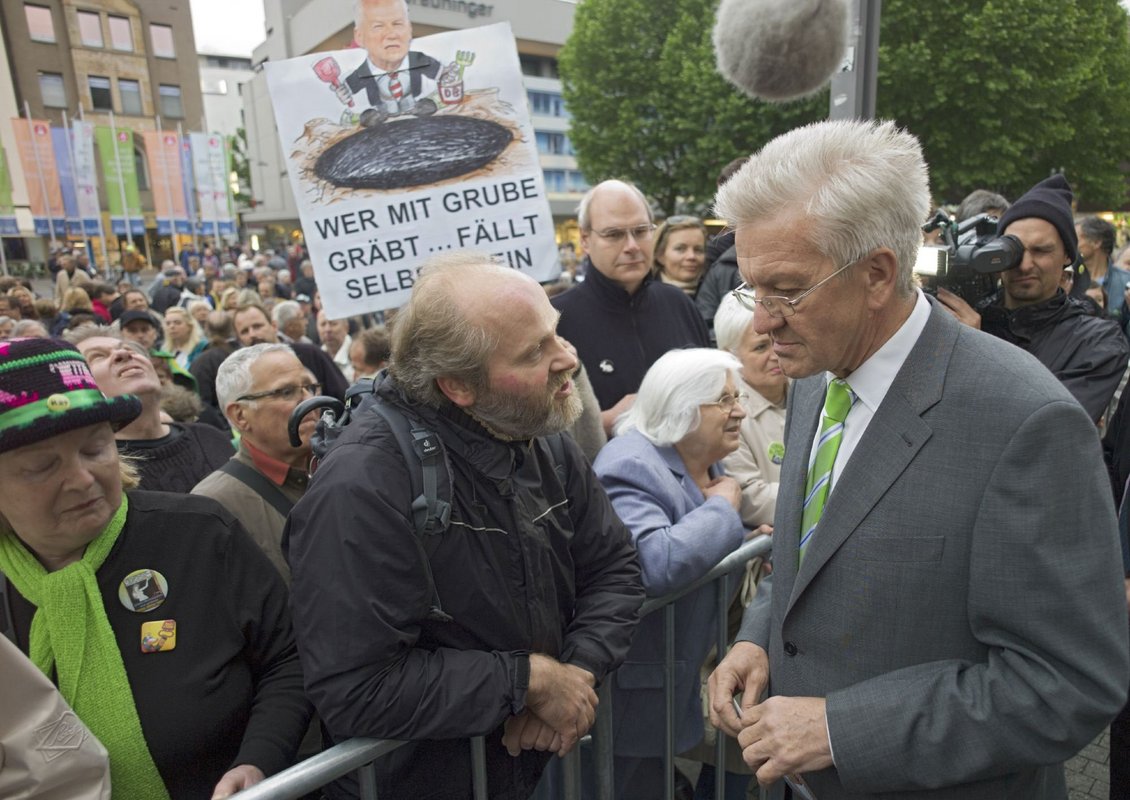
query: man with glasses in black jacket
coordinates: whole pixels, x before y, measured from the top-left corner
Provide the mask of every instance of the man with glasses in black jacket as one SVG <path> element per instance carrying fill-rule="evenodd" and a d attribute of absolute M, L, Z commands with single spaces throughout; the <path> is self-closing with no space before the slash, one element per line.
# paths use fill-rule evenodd
<path fill-rule="evenodd" d="M 585 258 L 582 263 L 583 283 L 552 299 L 553 306 L 562 313 L 557 332 L 576 347 L 602 410 L 602 421 L 609 436 L 614 420 L 630 406 L 646 370 L 669 349 L 710 346 L 707 328 L 691 300 L 679 288 L 665 285 L 651 274 L 655 225 L 649 205 L 637 186 L 611 179 L 588 190 L 577 209 Z"/>

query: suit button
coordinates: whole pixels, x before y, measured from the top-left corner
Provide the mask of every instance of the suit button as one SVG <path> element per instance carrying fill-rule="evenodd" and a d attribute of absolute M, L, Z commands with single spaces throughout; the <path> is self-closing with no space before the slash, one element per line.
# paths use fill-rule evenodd
<path fill-rule="evenodd" d="M 794 643 L 790 641 L 786 641 L 783 647 L 784 651 L 789 657 L 797 655 L 798 649 Z"/>

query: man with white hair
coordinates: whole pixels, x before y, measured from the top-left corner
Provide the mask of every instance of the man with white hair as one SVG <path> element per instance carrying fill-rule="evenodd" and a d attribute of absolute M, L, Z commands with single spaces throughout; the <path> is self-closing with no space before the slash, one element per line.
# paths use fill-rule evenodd
<path fill-rule="evenodd" d="M 1119 540 L 1096 430 L 1084 409 L 1037 359 L 1008 343 L 962 324 L 915 286 L 912 270 L 929 206 L 927 171 L 918 139 L 887 121 L 833 121 L 798 128 L 771 141 L 718 191 L 716 212 L 734 227 L 743 285 L 733 291 L 754 313 L 754 330 L 769 334 L 781 368 L 793 382 L 775 518 L 772 614 L 746 615 L 736 643 L 709 679 L 713 722 L 738 737 L 744 759 L 764 785 L 803 776 L 819 800 L 866 797 L 1050 800 L 1067 796 L 1063 764 L 1106 727 L 1126 699 L 1130 664 Z"/>
<path fill-rule="evenodd" d="M 282 553 L 281 540 L 287 512 L 306 490 L 308 483 L 307 468 L 311 455 L 310 440 L 318 416 L 314 411 L 304 419 L 299 428 L 301 446 L 295 447 L 290 444 L 287 427 L 290 414 L 302 400 L 321 392 L 312 375 L 301 363 L 287 344 L 256 344 L 235 351 L 220 365 L 216 380 L 216 389 L 220 405 L 232 428 L 240 434 L 239 450 L 227 465 L 209 474 L 192 489 L 192 493 L 212 497 L 234 514 L 288 582 L 291 573 Z"/>
<path fill-rule="evenodd" d="M 528 798 L 553 752 L 563 754 L 573 747 L 595 720 L 595 685 L 624 659 L 643 597 L 638 564 L 628 535 L 575 442 L 560 433 L 582 412 L 572 379 L 579 362 L 556 333 L 557 315 L 535 280 L 473 254 L 458 254 L 427 264 L 394 325 L 391 366 L 374 391 L 395 412 L 428 430 L 431 447 L 417 457 L 405 453 L 383 415 L 358 413 L 326 455 L 288 522 L 293 607 L 308 692 L 334 741 L 357 736 L 412 740 L 376 764 L 381 798 L 464 797 L 471 795 L 470 736 L 485 734 L 489 796 Z M 410 470 L 435 446 L 441 450 L 450 516 L 435 534 L 415 530 Z M 355 796 L 348 787 L 335 787 L 329 797 Z"/>
<path fill-rule="evenodd" d="M 303 305 L 294 300 L 286 300 L 275 304 L 271 311 L 272 321 L 277 329 L 279 339 L 286 343 L 300 342 L 309 344 L 310 340 L 305 334 L 308 322 L 307 312 Z"/>

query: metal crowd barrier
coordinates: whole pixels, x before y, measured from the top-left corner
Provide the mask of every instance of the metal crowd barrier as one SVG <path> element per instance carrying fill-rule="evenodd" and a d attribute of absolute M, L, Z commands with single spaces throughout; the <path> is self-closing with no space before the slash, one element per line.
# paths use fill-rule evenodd
<path fill-rule="evenodd" d="M 295 765 L 238 794 L 240 800 L 295 800 L 356 770 L 358 774 L 361 800 L 377 800 L 374 761 L 406 743 L 402 741 L 355 738 L 342 743 Z M 751 559 L 769 555 L 772 537 L 763 535 L 746 542 L 703 576 L 677 592 L 648 600 L 642 605 L 641 616 L 663 609 L 665 624 L 665 800 L 673 800 L 674 792 L 674 602 L 711 582 L 716 584 L 718 654 L 724 654 L 729 646 L 727 620 L 731 597 L 731 578 Z M 612 714 L 610 682 L 606 679 L 599 692 L 600 701 L 592 738 L 597 795 L 598 800 L 612 800 L 613 783 Z M 579 745 L 562 760 L 563 800 L 578 800 L 581 796 L 581 762 Z M 487 800 L 484 738 L 471 738 L 473 797 L 477 800 Z M 715 743 L 715 798 L 723 798 L 725 789 L 725 737 L 720 731 Z"/>

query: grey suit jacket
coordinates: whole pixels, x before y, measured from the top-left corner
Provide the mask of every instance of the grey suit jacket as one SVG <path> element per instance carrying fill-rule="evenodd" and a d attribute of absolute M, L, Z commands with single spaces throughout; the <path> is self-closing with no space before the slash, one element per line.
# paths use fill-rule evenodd
<path fill-rule="evenodd" d="M 822 375 L 796 382 L 792 392 L 775 526 L 772 614 L 748 615 L 739 638 L 763 645 L 770 655 L 770 692 L 775 695 L 824 697 L 836 767 L 808 776 L 819 800 L 873 796 L 977 799 L 1066 797 L 1061 763 L 1084 746 L 1113 718 L 1125 700 L 1130 658 L 1115 516 L 1095 426 L 1062 385 L 1031 356 L 1012 345 L 961 325 L 933 303 L 930 320 L 839 478 L 798 573 L 797 548 L 806 469 L 825 389 Z"/>

